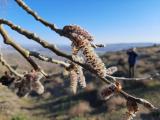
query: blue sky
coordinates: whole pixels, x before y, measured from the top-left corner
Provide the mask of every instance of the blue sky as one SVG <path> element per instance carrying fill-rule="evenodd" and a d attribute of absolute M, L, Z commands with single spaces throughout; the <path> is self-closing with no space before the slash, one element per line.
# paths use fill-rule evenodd
<path fill-rule="evenodd" d="M 160 42 L 160 0 L 25 0 L 25 2 L 43 18 L 51 22 L 56 24 L 61 29 L 64 25 L 71 24 L 76 24 L 81 26 L 90 32 L 94 37 L 96 43 L 101 43 L 105 44 L 114 43 L 122 43 L 145 42 Z M 52 31 L 46 28 L 38 22 L 37 22 L 29 15 L 24 11 L 12 0 L 7 0 L 7 5 L 1 2 L 0 13 L 0 18 L 5 18 L 24 28 L 36 33 L 41 37 L 45 39 L 50 42 L 58 44 L 70 44 L 70 41 L 64 38 L 59 36 Z M 18 42 L 22 44 L 32 44 L 34 43 L 22 36 L 11 30 L 7 27 L 5 27 L 13 38 Z M 0 44 L 2 40 L 0 36 Z"/>

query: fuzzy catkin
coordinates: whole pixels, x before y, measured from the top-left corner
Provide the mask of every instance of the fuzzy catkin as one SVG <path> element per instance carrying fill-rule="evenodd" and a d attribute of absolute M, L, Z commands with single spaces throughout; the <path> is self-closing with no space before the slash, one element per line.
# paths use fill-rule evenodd
<path fill-rule="evenodd" d="M 83 72 L 82 67 L 79 66 L 79 83 L 82 88 L 85 88 L 86 86 L 86 82 Z"/>
<path fill-rule="evenodd" d="M 83 48 L 80 49 L 82 52 L 84 56 L 84 59 L 88 65 L 89 65 L 96 71 L 99 76 L 104 77 L 106 76 L 106 69 L 105 65 L 99 57 L 95 52 L 92 46 L 90 45 L 92 44 L 87 44 L 89 45 L 84 45 Z"/>
<path fill-rule="evenodd" d="M 80 27 L 75 25 L 68 25 L 63 28 L 63 32 L 64 36 L 68 37 L 72 42 L 72 55 L 77 55 L 80 50 L 83 55 L 85 61 L 90 67 L 96 71 L 99 76 L 104 77 L 106 76 L 106 71 L 107 73 L 105 65 L 100 58 L 95 52 L 91 44 L 91 41 L 93 41 L 93 37 L 86 31 Z"/>
<path fill-rule="evenodd" d="M 113 85 L 113 83 L 108 85 L 104 87 L 100 90 L 100 94 L 99 94 L 102 99 L 107 100 L 108 99 L 116 93 L 121 91 L 122 89 L 122 87 L 120 83 L 119 82 L 115 82 Z"/>
<path fill-rule="evenodd" d="M 89 41 L 93 41 L 93 37 L 85 30 L 79 26 L 75 25 L 66 25 L 68 26 L 64 26 L 63 30 L 63 34 L 67 35 L 66 36 L 71 38 L 71 36 L 73 40 L 75 36 L 76 39 L 78 36 L 82 38 L 80 39 L 88 39 Z"/>
<path fill-rule="evenodd" d="M 71 90 L 73 93 L 74 94 L 78 93 L 77 92 L 78 79 L 78 75 L 77 75 L 76 71 L 72 70 L 70 72 L 70 86 Z"/>
<path fill-rule="evenodd" d="M 111 85 L 108 85 L 101 89 L 103 90 L 100 91 L 100 95 L 101 99 L 107 100 L 112 96 L 113 96 L 116 90 L 116 86 L 113 84 L 109 84 Z"/>
<path fill-rule="evenodd" d="M 39 95 L 44 93 L 44 87 L 40 81 L 43 77 L 43 74 L 40 72 L 36 72 L 36 76 L 35 74 L 34 80 L 33 78 L 31 85 L 32 83 L 32 90 L 36 92 L 38 95 L 39 93 Z"/>
<path fill-rule="evenodd" d="M 136 102 L 132 100 L 127 100 L 126 106 L 127 104 L 127 110 L 128 110 L 126 114 L 127 114 L 127 120 L 129 120 L 134 119 L 132 118 L 136 116 L 136 114 L 137 110 L 138 112 L 138 106 L 137 102 Z"/>
<path fill-rule="evenodd" d="M 70 73 L 70 87 L 73 94 L 76 94 L 77 93 L 77 89 L 78 83 L 78 81 L 80 85 L 83 89 L 84 88 L 86 87 L 86 83 L 82 68 L 82 67 L 71 62 L 71 64 L 68 70 Z"/>
<path fill-rule="evenodd" d="M 40 81 L 34 81 L 36 82 L 32 82 L 32 90 L 36 92 L 38 95 L 39 93 L 39 95 L 44 93 L 44 87 Z"/>

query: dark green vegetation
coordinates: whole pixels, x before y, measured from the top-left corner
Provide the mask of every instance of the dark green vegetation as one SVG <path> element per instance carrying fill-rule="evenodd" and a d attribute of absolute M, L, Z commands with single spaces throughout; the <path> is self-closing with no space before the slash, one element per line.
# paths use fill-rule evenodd
<path fill-rule="evenodd" d="M 79 89 L 78 95 L 72 96 L 69 91 L 69 78 L 65 74 L 62 68 L 57 65 L 52 65 L 48 63 L 44 63 L 37 60 L 37 61 L 47 72 L 52 73 L 56 73 L 53 79 L 43 81 L 45 88 L 45 92 L 42 96 L 38 96 L 34 93 L 27 98 L 18 98 L 12 90 L 10 90 L 6 87 L 0 85 L 0 120 L 120 120 L 124 119 L 124 115 L 127 111 L 125 106 L 126 102 L 121 96 L 116 95 L 106 102 L 100 100 L 97 95 L 98 91 L 104 84 L 93 75 L 87 72 L 85 72 L 88 85 L 85 90 Z M 122 82 L 124 89 L 128 92 L 138 97 L 144 98 L 148 100 L 160 109 L 160 78 L 157 77 L 152 80 L 138 81 L 139 82 L 131 81 L 126 81 Z M 138 51 L 140 55 L 137 65 L 136 70 L 136 77 L 142 77 L 159 72 L 160 74 L 160 48 L 158 45 L 157 47 L 139 48 Z M 105 63 L 107 67 L 114 65 L 118 66 L 119 70 L 114 76 L 121 76 L 128 77 L 127 72 L 128 68 L 127 63 L 127 56 L 124 50 L 119 52 L 107 53 L 101 57 Z M 11 65 L 15 64 L 19 65 L 18 71 L 22 72 L 25 70 L 29 70 L 31 69 L 22 57 L 18 56 L 18 53 L 12 54 L 7 54 L 7 52 L 4 56 Z M 140 106 L 140 110 L 137 115 L 136 120 L 160 120 L 160 113 L 156 112 L 151 113 L 146 109 Z M 0 65 L 0 77 L 5 68 Z"/>

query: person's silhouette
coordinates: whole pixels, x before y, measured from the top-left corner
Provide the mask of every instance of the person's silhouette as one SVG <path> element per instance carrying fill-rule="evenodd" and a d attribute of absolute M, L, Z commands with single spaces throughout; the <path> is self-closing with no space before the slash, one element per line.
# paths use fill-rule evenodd
<path fill-rule="evenodd" d="M 129 71 L 129 77 L 134 77 L 135 73 L 134 75 L 135 70 L 134 72 L 137 56 L 138 58 L 138 55 L 136 51 L 136 48 L 132 48 L 128 50 L 127 53 L 128 57 Z"/>

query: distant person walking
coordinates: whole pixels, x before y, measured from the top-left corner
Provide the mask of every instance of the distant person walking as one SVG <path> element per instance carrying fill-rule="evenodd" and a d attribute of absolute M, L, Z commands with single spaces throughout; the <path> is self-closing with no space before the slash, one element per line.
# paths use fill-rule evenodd
<path fill-rule="evenodd" d="M 138 55 L 136 51 L 136 48 L 132 48 L 128 50 L 127 53 L 128 57 L 129 71 L 129 77 L 132 78 L 133 78 L 135 74 L 134 75 L 135 70 L 135 66 Z"/>

